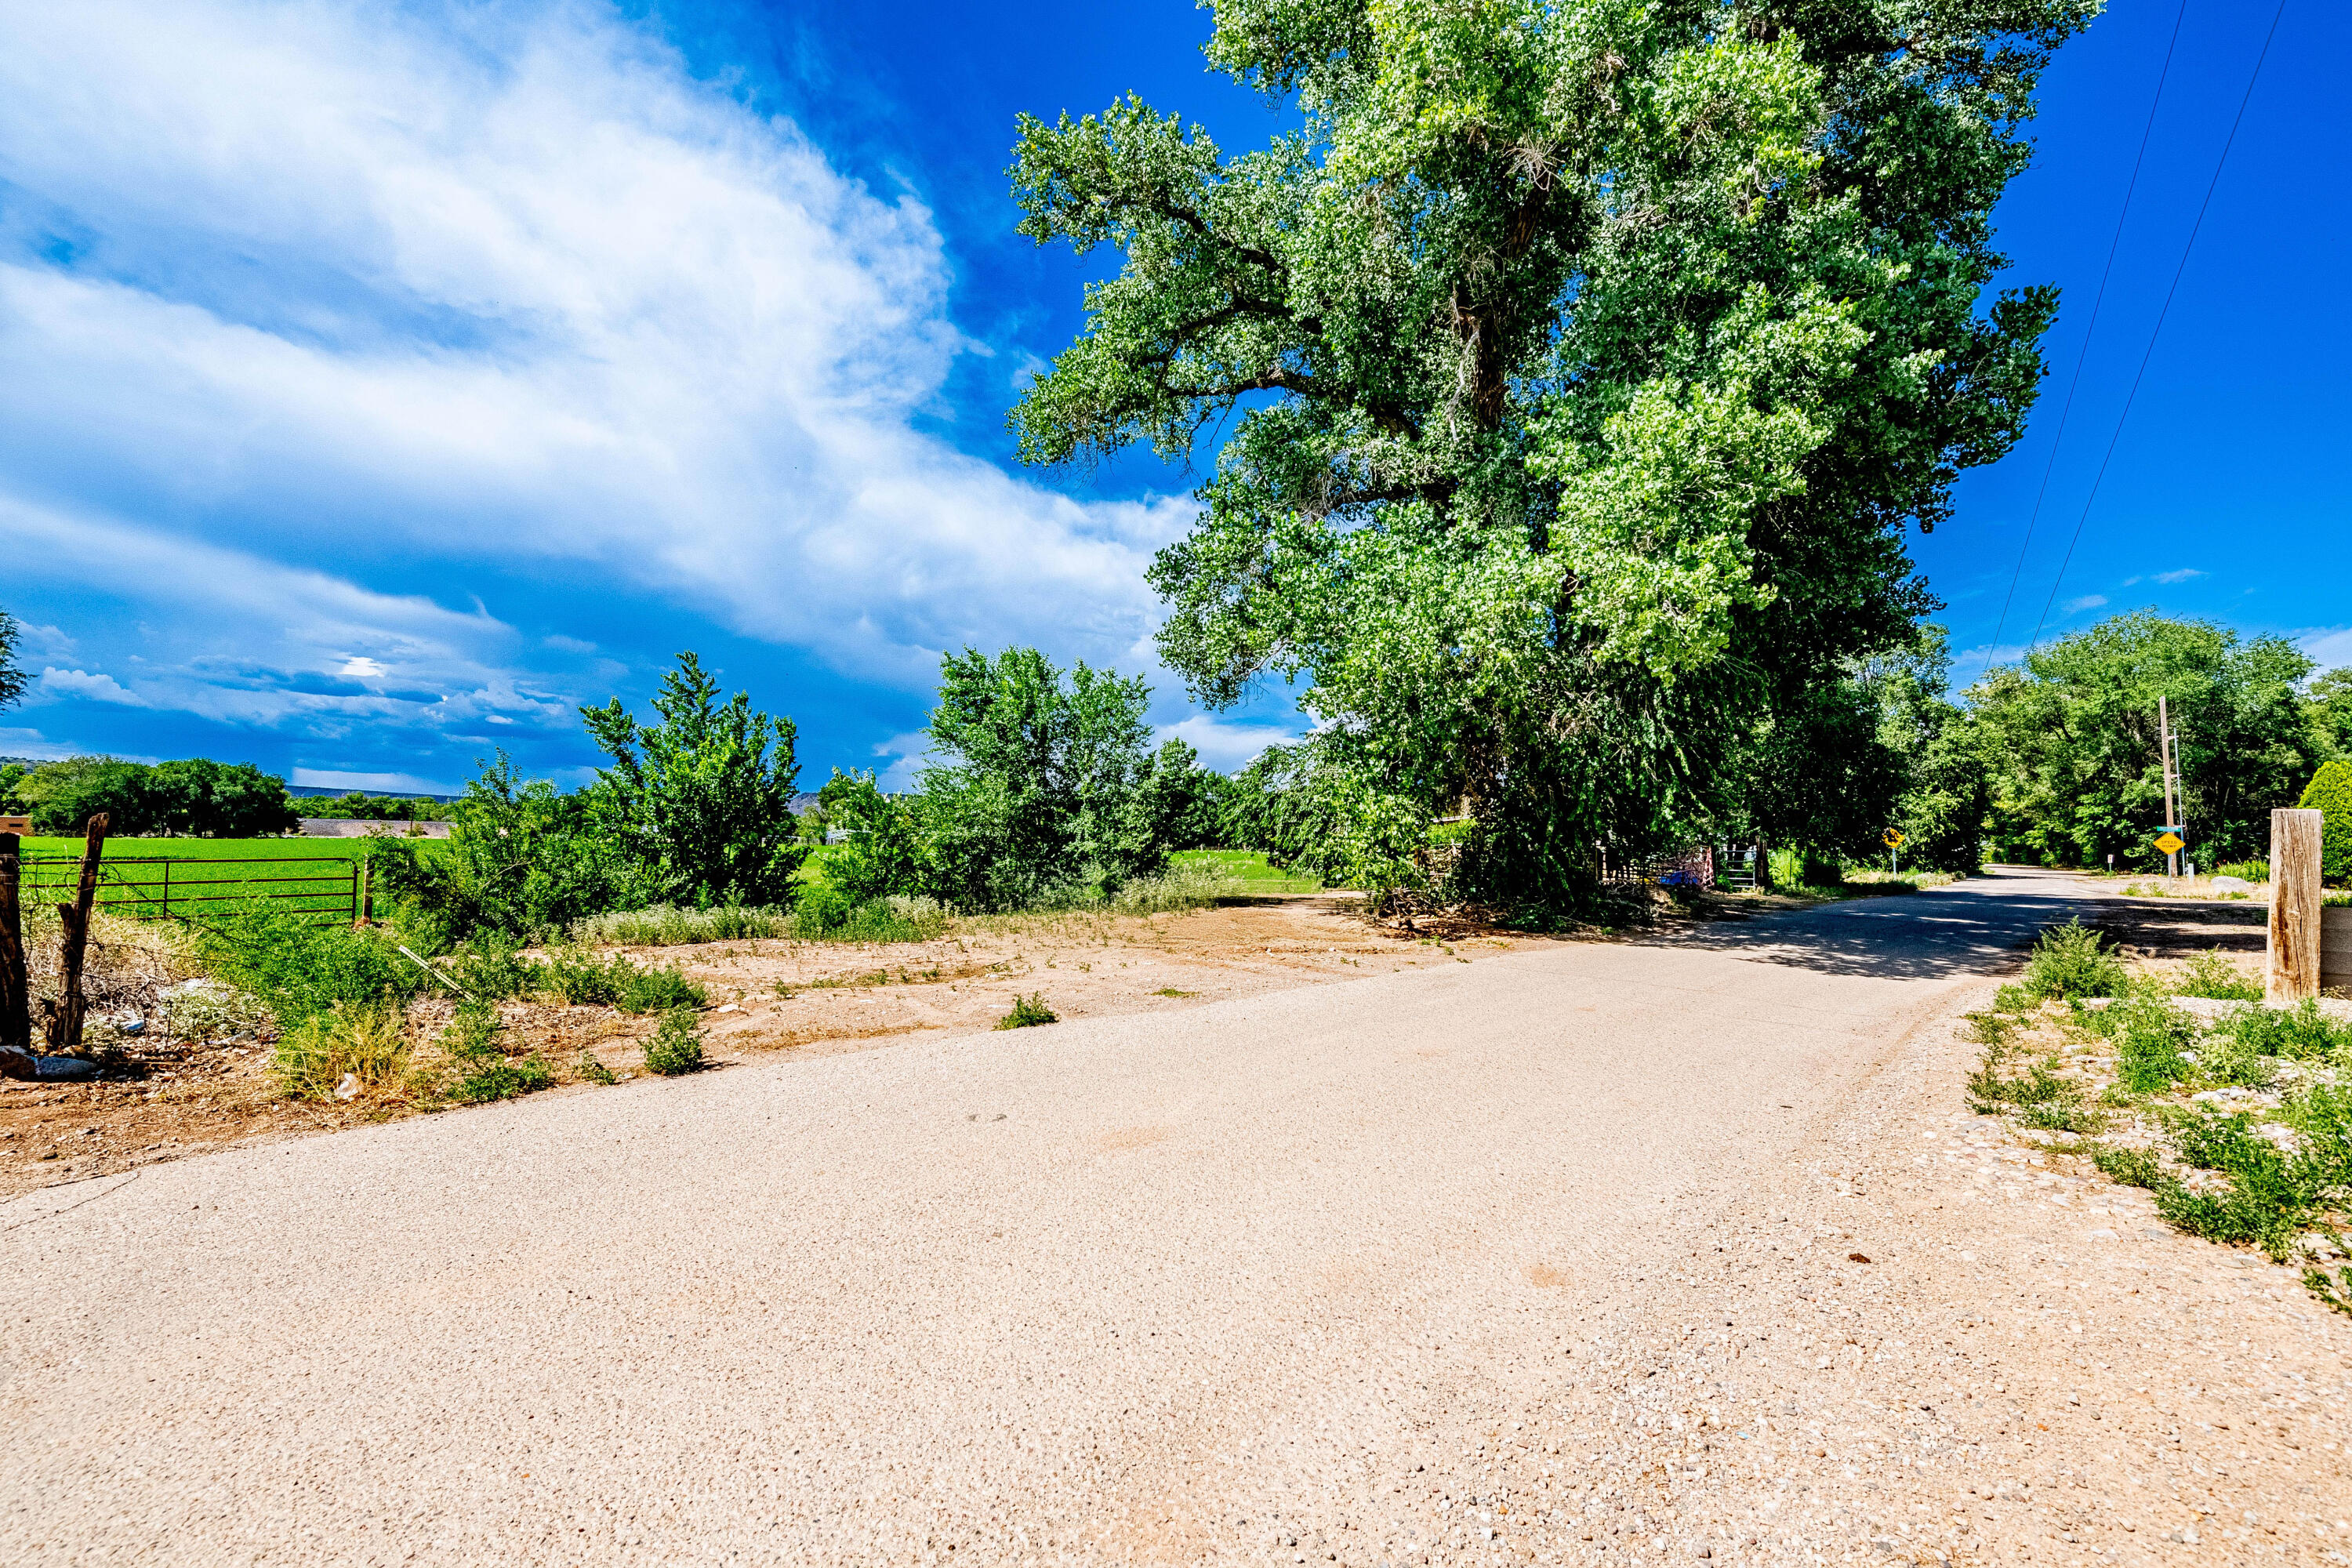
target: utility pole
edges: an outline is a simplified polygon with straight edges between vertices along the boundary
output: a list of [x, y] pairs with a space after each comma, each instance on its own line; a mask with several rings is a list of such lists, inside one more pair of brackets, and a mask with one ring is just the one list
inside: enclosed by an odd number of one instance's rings
[[[2159, 695], [2159, 741], [2165, 795], [2166, 829], [2177, 833], [2179, 826], [2176, 815], [2176, 807], [2173, 755], [2167, 700]], [[2179, 875], [2179, 851], [2168, 853], [2168, 875]]]

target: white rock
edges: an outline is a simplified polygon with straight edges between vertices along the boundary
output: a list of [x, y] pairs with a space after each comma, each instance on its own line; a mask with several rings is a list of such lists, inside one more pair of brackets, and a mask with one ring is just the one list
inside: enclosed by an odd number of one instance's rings
[[2218, 892], [2228, 892], [2232, 891], [2252, 892], [2253, 884], [2244, 879], [2225, 875], [2213, 877], [2210, 883], [2211, 890]]

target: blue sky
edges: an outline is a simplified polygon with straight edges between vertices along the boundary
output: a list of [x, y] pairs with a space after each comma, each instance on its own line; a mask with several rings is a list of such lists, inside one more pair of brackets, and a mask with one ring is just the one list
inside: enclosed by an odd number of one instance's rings
[[[684, 647], [801, 725], [804, 783], [836, 765], [908, 768], [940, 647], [1035, 641], [1061, 658], [1149, 668], [1155, 609], [1141, 567], [1186, 521], [1192, 477], [1137, 458], [1090, 474], [1034, 473], [1013, 463], [1002, 414], [1022, 380], [1076, 333], [1085, 264], [1017, 237], [1003, 175], [1016, 111], [1091, 110], [1129, 89], [1243, 148], [1277, 126], [1265, 104], [1200, 67], [1208, 18], [1182, 0], [955, 6], [89, 0], [0, 13], [1, 602], [26, 623], [33, 692], [0, 721], [0, 752], [250, 759], [309, 783], [451, 788], [494, 746], [569, 783], [593, 762], [572, 709], [615, 695], [638, 702]], [[2044, 401], [2018, 450], [1963, 480], [1958, 518], [1916, 545], [1969, 674], [2026, 639], [2141, 605], [2294, 636], [2328, 663], [2352, 662], [2352, 484], [2342, 465], [2352, 308], [2334, 280], [2352, 243], [2344, 94], [2325, 71], [2347, 41], [2341, 12], [2291, 0], [2108, 473], [2086, 515], [2085, 499], [2269, 22], [2270, 5], [2191, 0], [2098, 327], [2005, 622], [2001, 616], [2176, 11], [2166, 0], [2125, 0], [2064, 54], [2046, 79], [2038, 160], [1999, 215], [2017, 277], [2064, 287]], [[1297, 724], [1280, 692], [1237, 714], [1199, 714], [1163, 674], [1154, 717], [1229, 767]]]

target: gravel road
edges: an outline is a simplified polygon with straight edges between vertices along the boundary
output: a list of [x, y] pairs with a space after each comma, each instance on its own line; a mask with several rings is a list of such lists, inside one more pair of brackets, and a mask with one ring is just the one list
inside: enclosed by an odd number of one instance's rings
[[2012, 872], [1920, 896], [1847, 902], [1650, 942], [1588, 942], [1195, 1007], [730, 1068], [244, 1150], [41, 1192], [0, 1207], [0, 1405], [12, 1440], [0, 1479], [0, 1562], [45, 1563], [877, 1563], [1579, 1561], [1648, 1541], [1638, 1521], [1600, 1533], [1488, 1480], [1506, 1450], [1547, 1475], [1568, 1434], [1548, 1427], [1611, 1361], [1627, 1328], [1737, 1316], [1689, 1275], [1690, 1238], [1809, 1160], [1908, 1038], [2080, 896], [2060, 879]]

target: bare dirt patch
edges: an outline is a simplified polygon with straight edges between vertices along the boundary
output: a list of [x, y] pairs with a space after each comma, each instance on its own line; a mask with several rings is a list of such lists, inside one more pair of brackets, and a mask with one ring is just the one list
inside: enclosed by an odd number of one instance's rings
[[[643, 964], [674, 964], [708, 989], [712, 1005], [702, 1016], [708, 1059], [716, 1067], [789, 1051], [812, 1055], [870, 1049], [920, 1032], [991, 1030], [1022, 995], [1038, 995], [1063, 1020], [1188, 1007], [1299, 985], [1336, 983], [1420, 966], [1469, 963], [1550, 940], [1454, 924], [1444, 937], [1369, 922], [1349, 894], [1288, 896], [1144, 918], [1080, 914], [965, 920], [933, 942], [868, 946], [772, 939], [620, 950]], [[122, 1081], [9, 1086], [0, 1091], [0, 1198], [256, 1141], [353, 1127], [424, 1110], [398, 1100], [341, 1103], [287, 1100], [269, 1073], [273, 1034], [265, 1026], [204, 1042], [175, 1038], [151, 1024], [137, 1036], [105, 1036]], [[642, 1049], [656, 1021], [600, 1007], [509, 1003], [500, 1046], [511, 1058], [538, 1053], [555, 1072], [559, 1093], [593, 1090], [583, 1061], [594, 1061], [620, 1080], [644, 1074]], [[157, 1019], [159, 995], [183, 976], [163, 944], [121, 930], [102, 999], [106, 1016]], [[412, 1037], [429, 1042], [449, 1019], [446, 999], [417, 1002], [408, 1013]]]

